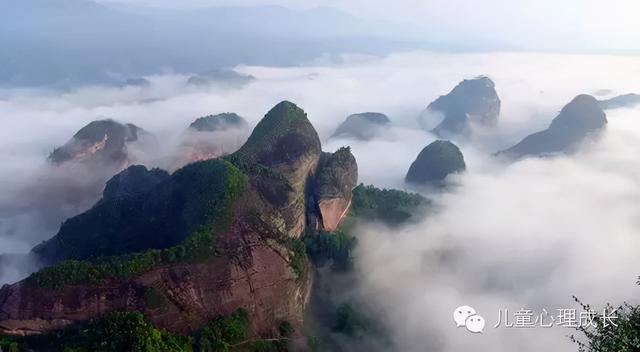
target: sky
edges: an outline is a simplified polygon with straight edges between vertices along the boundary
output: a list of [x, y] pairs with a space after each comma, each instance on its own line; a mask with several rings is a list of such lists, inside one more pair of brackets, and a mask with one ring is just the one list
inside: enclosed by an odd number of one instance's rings
[[640, 22], [636, 19], [640, 10], [640, 3], [634, 0], [536, 0], [396, 0], [392, 2], [381, 0], [220, 0], [213, 1], [195, 0], [177, 2], [168, 0], [101, 0], [105, 2], [111, 2], [169, 8], [191, 8], [205, 6], [240, 5], [278, 5], [300, 9], [319, 7], [329, 7], [344, 11], [358, 17], [399, 22], [409, 26], [414, 35], [443, 40], [458, 40], [462, 38], [527, 50], [533, 48], [540, 50], [565, 51], [600, 51], [623, 52], [640, 50]]

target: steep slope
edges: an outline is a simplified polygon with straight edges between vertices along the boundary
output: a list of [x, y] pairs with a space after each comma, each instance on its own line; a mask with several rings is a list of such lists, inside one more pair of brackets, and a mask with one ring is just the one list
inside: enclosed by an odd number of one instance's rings
[[449, 141], [438, 140], [431, 143], [422, 150], [410, 167], [405, 178], [406, 182], [415, 184], [424, 185], [441, 186], [448, 175], [464, 171], [466, 166], [462, 152], [456, 145]]
[[373, 112], [366, 112], [364, 113], [354, 114], [347, 117], [345, 121], [337, 128], [332, 137], [354, 138], [360, 140], [371, 140], [381, 132], [385, 127], [389, 127], [391, 121], [385, 114]]
[[[32, 251], [42, 260], [58, 264], [47, 267], [23, 281], [0, 288], [0, 333], [17, 335], [38, 334], [60, 329], [110, 312], [128, 310], [140, 311], [156, 326], [180, 333], [194, 332], [211, 320], [244, 309], [251, 317], [250, 334], [264, 337], [279, 336], [278, 326], [285, 321], [300, 331], [311, 280], [304, 250], [300, 249], [300, 237], [305, 230], [308, 204], [313, 198], [308, 191], [314, 181], [321, 154], [320, 140], [303, 111], [292, 103], [282, 102], [269, 111], [239, 151], [225, 158], [193, 163], [168, 176], [157, 170], [129, 169], [109, 182], [102, 200], [87, 212], [65, 222], [56, 236]], [[153, 185], [131, 189], [126, 185], [135, 185], [145, 180]]]
[[548, 129], [530, 135], [514, 146], [497, 154], [512, 157], [535, 156], [543, 156], [563, 152], [569, 152], [578, 144], [586, 138], [604, 129], [607, 123], [606, 115], [595, 98], [589, 95], [579, 95], [563, 108], [558, 116], [553, 119]]
[[[460, 82], [448, 95], [441, 96], [430, 104], [427, 108], [427, 112], [438, 112], [444, 115], [444, 118], [436, 128], [432, 131], [439, 136], [447, 136], [459, 134], [465, 132], [471, 124], [476, 124], [484, 126], [492, 127], [497, 124], [500, 112], [501, 102], [495, 89], [495, 83], [488, 77], [481, 76], [477, 78]], [[424, 118], [419, 121], [426, 128]]]

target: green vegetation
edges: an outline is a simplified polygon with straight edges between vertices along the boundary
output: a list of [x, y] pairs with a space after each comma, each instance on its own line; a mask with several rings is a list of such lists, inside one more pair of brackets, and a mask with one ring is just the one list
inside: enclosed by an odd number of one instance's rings
[[[579, 345], [579, 352], [616, 352], [627, 351], [631, 352], [640, 351], [640, 307], [626, 304], [617, 308], [609, 305], [605, 308], [608, 316], [615, 310], [613, 315], [618, 317], [604, 324], [604, 315], [600, 313], [595, 314], [593, 321], [595, 326], [584, 324], [578, 330], [586, 337], [586, 342], [574, 336], [570, 338]], [[584, 311], [589, 311], [590, 307], [581, 303], [583, 307]]]
[[46, 335], [36, 336], [30, 336], [19, 338], [20, 351], [78, 352], [118, 352], [122, 351], [133, 352], [193, 352], [193, 341], [191, 337], [175, 335], [152, 326], [140, 312], [114, 312], [87, 322], [67, 328], [67, 329]]
[[279, 352], [287, 352], [289, 337], [294, 331], [289, 322], [283, 322], [279, 325], [280, 337], [264, 339], [249, 337], [250, 317], [246, 310], [240, 309], [231, 314], [212, 321], [199, 331], [189, 336], [176, 335], [155, 327], [145, 319], [144, 315], [138, 312], [114, 312], [81, 324], [47, 335], [22, 337], [15, 339], [0, 337], [0, 348], [4, 351], [16, 352], [21, 351], [82, 352], [217, 352], [244, 351]]
[[238, 152], [225, 156], [222, 159], [227, 161], [246, 174], [277, 179], [284, 179], [282, 175], [278, 172], [272, 168], [263, 165], [253, 161], [248, 157], [241, 153]]
[[291, 127], [301, 123], [308, 122], [306, 113], [296, 105], [287, 101], [283, 101], [272, 108], [256, 126], [244, 146], [240, 149], [239, 153], [248, 156], [254, 156], [264, 149], [269, 150], [275, 145], [275, 141], [285, 133], [289, 132]]
[[306, 265], [306, 257], [307, 259], [305, 242], [301, 239], [290, 238], [284, 243], [293, 253], [290, 264], [297, 278], [297, 282], [303, 279], [305, 275]]
[[337, 310], [336, 322], [333, 328], [335, 332], [341, 333], [351, 337], [361, 338], [369, 332], [371, 324], [366, 316], [351, 305], [346, 303], [339, 306]]
[[12, 339], [13, 338], [0, 336], [0, 351], [7, 352], [18, 352], [20, 351], [18, 342], [17, 342]]
[[288, 322], [283, 322], [279, 325], [280, 337], [271, 339], [249, 338], [248, 333], [250, 322], [248, 313], [244, 310], [240, 309], [228, 316], [220, 318], [211, 322], [199, 333], [198, 352], [227, 352], [237, 350], [242, 350], [262, 352], [284, 352], [288, 351], [287, 345], [289, 340], [289, 336], [293, 333], [293, 329]]
[[400, 225], [407, 222], [412, 221], [415, 214], [423, 210], [429, 205], [429, 201], [425, 198], [418, 194], [396, 190], [380, 189], [371, 185], [367, 186], [361, 184], [353, 190], [353, 198], [350, 216], [360, 219], [381, 221], [391, 226]]
[[112, 279], [126, 279], [145, 272], [159, 266], [182, 262], [202, 261], [217, 255], [214, 236], [210, 231], [203, 230], [192, 234], [183, 244], [170, 248], [159, 250], [149, 250], [144, 252], [120, 256], [105, 257], [92, 261], [85, 261], [69, 260], [40, 270], [29, 277], [30, 282], [42, 288], [55, 289], [62, 288], [67, 285], [82, 284], [91, 284]]
[[324, 153], [321, 159], [320, 168], [316, 175], [316, 191], [318, 196], [323, 198], [348, 197], [352, 192], [353, 187], [357, 184], [357, 164], [355, 158], [351, 153], [350, 147], [341, 147], [334, 154]]
[[210, 323], [201, 331], [199, 342], [199, 351], [206, 352], [230, 351], [234, 345], [246, 340], [250, 321], [248, 313], [244, 310], [238, 310], [229, 316], [221, 318]]
[[347, 271], [351, 269], [353, 265], [352, 251], [357, 244], [357, 239], [349, 235], [341, 229], [333, 233], [320, 233], [303, 236], [303, 238], [310, 260], [317, 266], [323, 266], [328, 260], [332, 260], [332, 268], [337, 271]]
[[215, 115], [209, 115], [202, 117], [197, 118], [189, 127], [198, 131], [216, 131], [225, 130], [229, 128], [247, 127], [247, 123], [243, 118], [238, 115], [234, 113], [223, 113]]
[[[91, 260], [68, 260], [41, 270], [31, 275], [29, 281], [40, 287], [52, 289], [62, 288], [66, 285], [79, 284], [90, 284], [112, 279], [126, 279], [148, 271], [156, 267], [181, 262], [203, 261], [219, 254], [216, 249], [214, 232], [223, 230], [228, 227], [231, 215], [231, 207], [234, 201], [240, 197], [247, 187], [247, 177], [239, 170], [227, 161], [204, 164], [205, 165], [223, 165], [225, 172], [225, 183], [221, 188], [224, 192], [221, 202], [216, 201], [218, 189], [211, 189], [209, 194], [199, 194], [200, 201], [196, 203], [200, 209], [184, 212], [186, 217], [193, 216], [189, 214], [204, 214], [205, 221], [199, 230], [194, 232], [178, 245], [162, 249], [150, 249], [142, 252], [113, 256], [106, 256]], [[192, 169], [182, 169], [174, 175], [176, 184], [187, 182], [206, 182], [210, 178], [197, 176], [193, 173], [220, 172], [207, 167]], [[207, 189], [205, 185], [196, 185], [195, 189]], [[202, 219], [192, 221], [202, 223]]]
[[422, 184], [431, 184], [437, 186], [443, 186], [445, 178], [450, 174], [466, 171], [466, 166], [463, 155], [457, 146], [449, 141], [439, 140], [433, 142], [424, 148], [410, 167], [406, 176], [406, 181], [411, 183]]

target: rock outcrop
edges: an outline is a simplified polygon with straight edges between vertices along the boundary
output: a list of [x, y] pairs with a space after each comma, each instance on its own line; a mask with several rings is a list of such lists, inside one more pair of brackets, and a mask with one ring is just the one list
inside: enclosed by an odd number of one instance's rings
[[607, 122], [606, 114], [602, 109], [595, 98], [589, 95], [579, 95], [563, 108], [558, 116], [553, 119], [548, 129], [530, 135], [514, 146], [497, 154], [509, 157], [540, 156], [544, 156], [564, 152], [569, 152], [587, 137], [600, 131], [606, 126]]
[[424, 148], [419, 154], [417, 158], [411, 165], [405, 178], [406, 182], [419, 185], [439, 186], [443, 186], [446, 178], [450, 174], [462, 172], [466, 169], [466, 166], [463, 155], [459, 148], [450, 141], [439, 140], [433, 142]]
[[[447, 95], [441, 96], [430, 104], [427, 108], [426, 114], [433, 112], [441, 113], [445, 118], [432, 130], [435, 134], [441, 136], [449, 136], [459, 134], [466, 132], [470, 125], [478, 125], [492, 127], [497, 124], [500, 112], [501, 102], [496, 91], [494, 82], [488, 77], [481, 76], [475, 79], [465, 80], [460, 83]], [[419, 121], [424, 128], [428, 128], [423, 115]]]
[[286, 320], [300, 332], [311, 280], [306, 257], [293, 243], [304, 233], [308, 209], [320, 208], [311, 189], [318, 184], [323, 199], [349, 198], [354, 178], [355, 162], [347, 148], [334, 153], [319, 167], [322, 153], [318, 135], [302, 110], [290, 102], [282, 102], [268, 112], [239, 151], [224, 158], [193, 163], [168, 176], [160, 171], [133, 167], [108, 182], [103, 199], [87, 212], [65, 221], [56, 236], [33, 250], [35, 256], [51, 265], [25, 280], [0, 289], [0, 333], [18, 335], [39, 334], [59, 329], [112, 311], [133, 310], [142, 312], [156, 326], [180, 333], [195, 331], [211, 320], [242, 308], [251, 314], [251, 333], [264, 337], [278, 336], [278, 325]]
[[634, 107], [640, 105], [640, 94], [629, 93], [629, 94], [620, 95], [609, 99], [603, 100], [599, 102], [602, 109], [614, 109], [628, 107]]
[[122, 124], [113, 120], [108, 119], [104, 120], [93, 121], [78, 131], [66, 144], [61, 147], [57, 148], [50, 154], [49, 159], [53, 164], [60, 164], [71, 161], [87, 163], [94, 165], [123, 165], [129, 158], [127, 147], [131, 143], [136, 142], [143, 137], [150, 136], [141, 128], [132, 124]]
[[358, 174], [357, 165], [355, 158], [351, 153], [350, 148], [341, 148], [333, 154], [327, 153], [323, 153], [320, 163], [319, 170], [315, 179], [314, 194], [317, 206], [318, 222], [315, 227], [319, 230], [331, 232], [336, 230], [340, 222], [345, 216], [350, 208], [352, 197], [352, 191], [357, 185]]
[[355, 138], [355, 139], [367, 141], [372, 139], [381, 133], [384, 129], [389, 127], [391, 122], [389, 118], [385, 114], [373, 112], [366, 112], [364, 113], [353, 114], [347, 117], [345, 121], [338, 127], [332, 137]]

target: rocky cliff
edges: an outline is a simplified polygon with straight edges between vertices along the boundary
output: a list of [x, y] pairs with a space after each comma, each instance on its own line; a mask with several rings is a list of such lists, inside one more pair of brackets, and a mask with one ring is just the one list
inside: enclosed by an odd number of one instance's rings
[[595, 134], [603, 129], [607, 123], [606, 115], [595, 98], [589, 95], [579, 95], [563, 108], [558, 116], [553, 119], [548, 129], [530, 135], [514, 146], [497, 154], [509, 157], [538, 156], [542, 156], [565, 152], [569, 152], [587, 137]]
[[[298, 241], [305, 229], [310, 209], [324, 207], [315, 198], [340, 200], [339, 212], [349, 207], [350, 189], [355, 183], [355, 160], [347, 148], [328, 156], [319, 170], [322, 153], [318, 135], [302, 110], [290, 102], [282, 102], [268, 112], [239, 151], [224, 158], [192, 163], [169, 176], [160, 171], [136, 167], [118, 175], [108, 183], [103, 198], [92, 209], [65, 222], [56, 236], [33, 250], [34, 255], [50, 265], [25, 280], [0, 289], [0, 333], [18, 335], [39, 334], [63, 328], [113, 311], [133, 310], [143, 312], [154, 325], [179, 333], [189, 333], [202, 327], [211, 320], [244, 308], [251, 316], [251, 335], [264, 337], [278, 336], [278, 325], [285, 321], [297, 328], [301, 326], [311, 282], [306, 256]], [[319, 193], [312, 190], [319, 184]]]
[[[492, 127], [497, 124], [500, 112], [501, 102], [495, 89], [495, 83], [488, 77], [481, 76], [477, 78], [460, 82], [448, 95], [441, 96], [430, 104], [427, 108], [426, 113], [433, 112], [441, 113], [444, 118], [432, 131], [436, 134], [444, 137], [466, 132], [469, 127], [474, 124], [483, 126]], [[425, 124], [425, 120], [421, 118], [420, 121], [424, 128], [429, 128]]]

